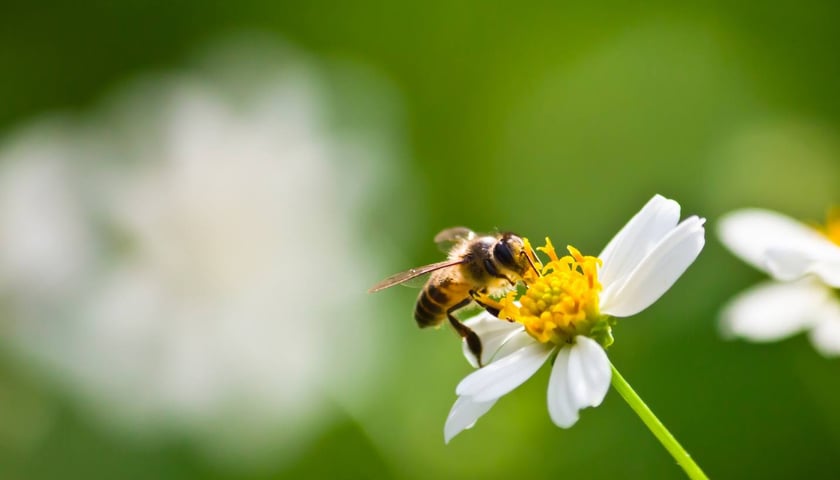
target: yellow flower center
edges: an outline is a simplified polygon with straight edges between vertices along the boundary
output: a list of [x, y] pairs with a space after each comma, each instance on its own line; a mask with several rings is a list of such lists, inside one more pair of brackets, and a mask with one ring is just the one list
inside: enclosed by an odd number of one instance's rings
[[602, 287], [597, 278], [597, 271], [601, 262], [597, 257], [584, 256], [572, 246], [568, 246], [569, 255], [559, 258], [549, 238], [546, 238], [546, 245], [537, 249], [549, 256], [549, 262], [543, 265], [533, 254], [529, 242], [525, 238], [526, 250], [540, 275], [526, 275], [524, 279], [526, 290], [518, 299], [519, 305], [515, 304], [516, 292], [511, 292], [499, 302], [502, 306], [499, 317], [521, 323], [532, 337], [543, 343], [551, 342], [557, 344], [569, 342], [576, 335], [587, 335], [596, 321], [601, 319], [599, 308], [599, 293]]
[[822, 231], [828, 238], [829, 240], [838, 245], [840, 245], [840, 207], [834, 207], [829, 210], [826, 225]]

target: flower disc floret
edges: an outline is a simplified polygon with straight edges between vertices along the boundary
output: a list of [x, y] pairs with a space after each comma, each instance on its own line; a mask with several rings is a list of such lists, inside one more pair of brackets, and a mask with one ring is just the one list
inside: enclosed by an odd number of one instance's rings
[[530, 335], [541, 343], [565, 344], [571, 342], [576, 335], [588, 335], [593, 325], [601, 316], [599, 309], [599, 293], [602, 287], [598, 280], [597, 274], [600, 260], [595, 257], [582, 255], [575, 247], [567, 246], [569, 254], [559, 258], [550, 240], [546, 237], [546, 246], [538, 248], [549, 257], [549, 261], [543, 265], [535, 260], [541, 275], [525, 279], [526, 291], [518, 298], [519, 304], [515, 302], [516, 293], [512, 292], [501, 301], [503, 308], [500, 317], [521, 323]]

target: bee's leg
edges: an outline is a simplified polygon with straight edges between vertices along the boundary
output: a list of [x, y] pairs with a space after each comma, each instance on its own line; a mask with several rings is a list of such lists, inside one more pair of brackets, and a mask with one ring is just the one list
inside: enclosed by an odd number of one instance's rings
[[483, 308], [489, 313], [495, 317], [499, 318], [499, 315], [503, 307], [500, 303], [481, 292], [474, 291], [470, 291], [470, 294], [473, 301]]
[[480, 367], [483, 366], [481, 360], [482, 346], [481, 341], [476, 333], [457, 319], [453, 313], [457, 310], [471, 303], [473, 298], [467, 298], [447, 310], [447, 317], [450, 323], [455, 330], [466, 342], [469, 349], [475, 356]]

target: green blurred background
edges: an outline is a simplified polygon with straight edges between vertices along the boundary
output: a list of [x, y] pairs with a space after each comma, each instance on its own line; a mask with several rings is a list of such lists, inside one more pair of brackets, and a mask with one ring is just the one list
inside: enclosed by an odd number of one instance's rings
[[[377, 186], [384, 199], [357, 219], [372, 243], [395, 254], [355, 284], [330, 287], [362, 291], [384, 275], [441, 258], [430, 239], [442, 228], [463, 223], [477, 230], [507, 229], [537, 239], [545, 235], [594, 255], [649, 197], [657, 192], [681, 202], [683, 213], [708, 217], [707, 248], [676, 286], [650, 309], [617, 325], [611, 360], [712, 478], [836, 478], [840, 462], [840, 362], [820, 357], [803, 336], [764, 346], [720, 339], [715, 319], [720, 306], [732, 295], [762, 278], [716, 243], [714, 222], [723, 212], [743, 206], [764, 206], [809, 220], [821, 220], [829, 204], [840, 202], [840, 100], [839, 9], [833, 2], [708, 3], [702, 6], [614, 2], [583, 6], [546, 2], [416, 2], [129, 2], [7, 3], [0, 18], [0, 131], [5, 132], [43, 113], [87, 111], [138, 75], [179, 70], [220, 38], [251, 31], [289, 44], [324, 64], [352, 63], [370, 71], [390, 90], [400, 151], [388, 167], [402, 174]], [[37, 479], [60, 478], [249, 478], [681, 478], [682, 473], [621, 399], [612, 390], [601, 407], [584, 411], [576, 427], [562, 431], [551, 424], [545, 407], [546, 369], [502, 401], [473, 428], [444, 446], [442, 430], [458, 382], [469, 370], [454, 335], [447, 331], [418, 331], [411, 317], [415, 291], [397, 289], [361, 298], [381, 323], [380, 341], [387, 342], [373, 390], [360, 408], [336, 407], [329, 423], [292, 458], [255, 464], [219, 462], [178, 434], [147, 439], [116, 433], [93, 420], [60, 388], [7, 351], [0, 368], [0, 478]]]

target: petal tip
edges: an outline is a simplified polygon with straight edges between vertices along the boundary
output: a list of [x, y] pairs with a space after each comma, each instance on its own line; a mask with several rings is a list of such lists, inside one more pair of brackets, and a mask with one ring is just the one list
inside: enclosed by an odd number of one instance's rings
[[579, 416], [576, 412], [573, 417], [563, 418], [559, 418], [551, 414], [551, 419], [553, 423], [557, 426], [561, 428], [567, 429], [572, 427], [576, 424], [579, 419]]

